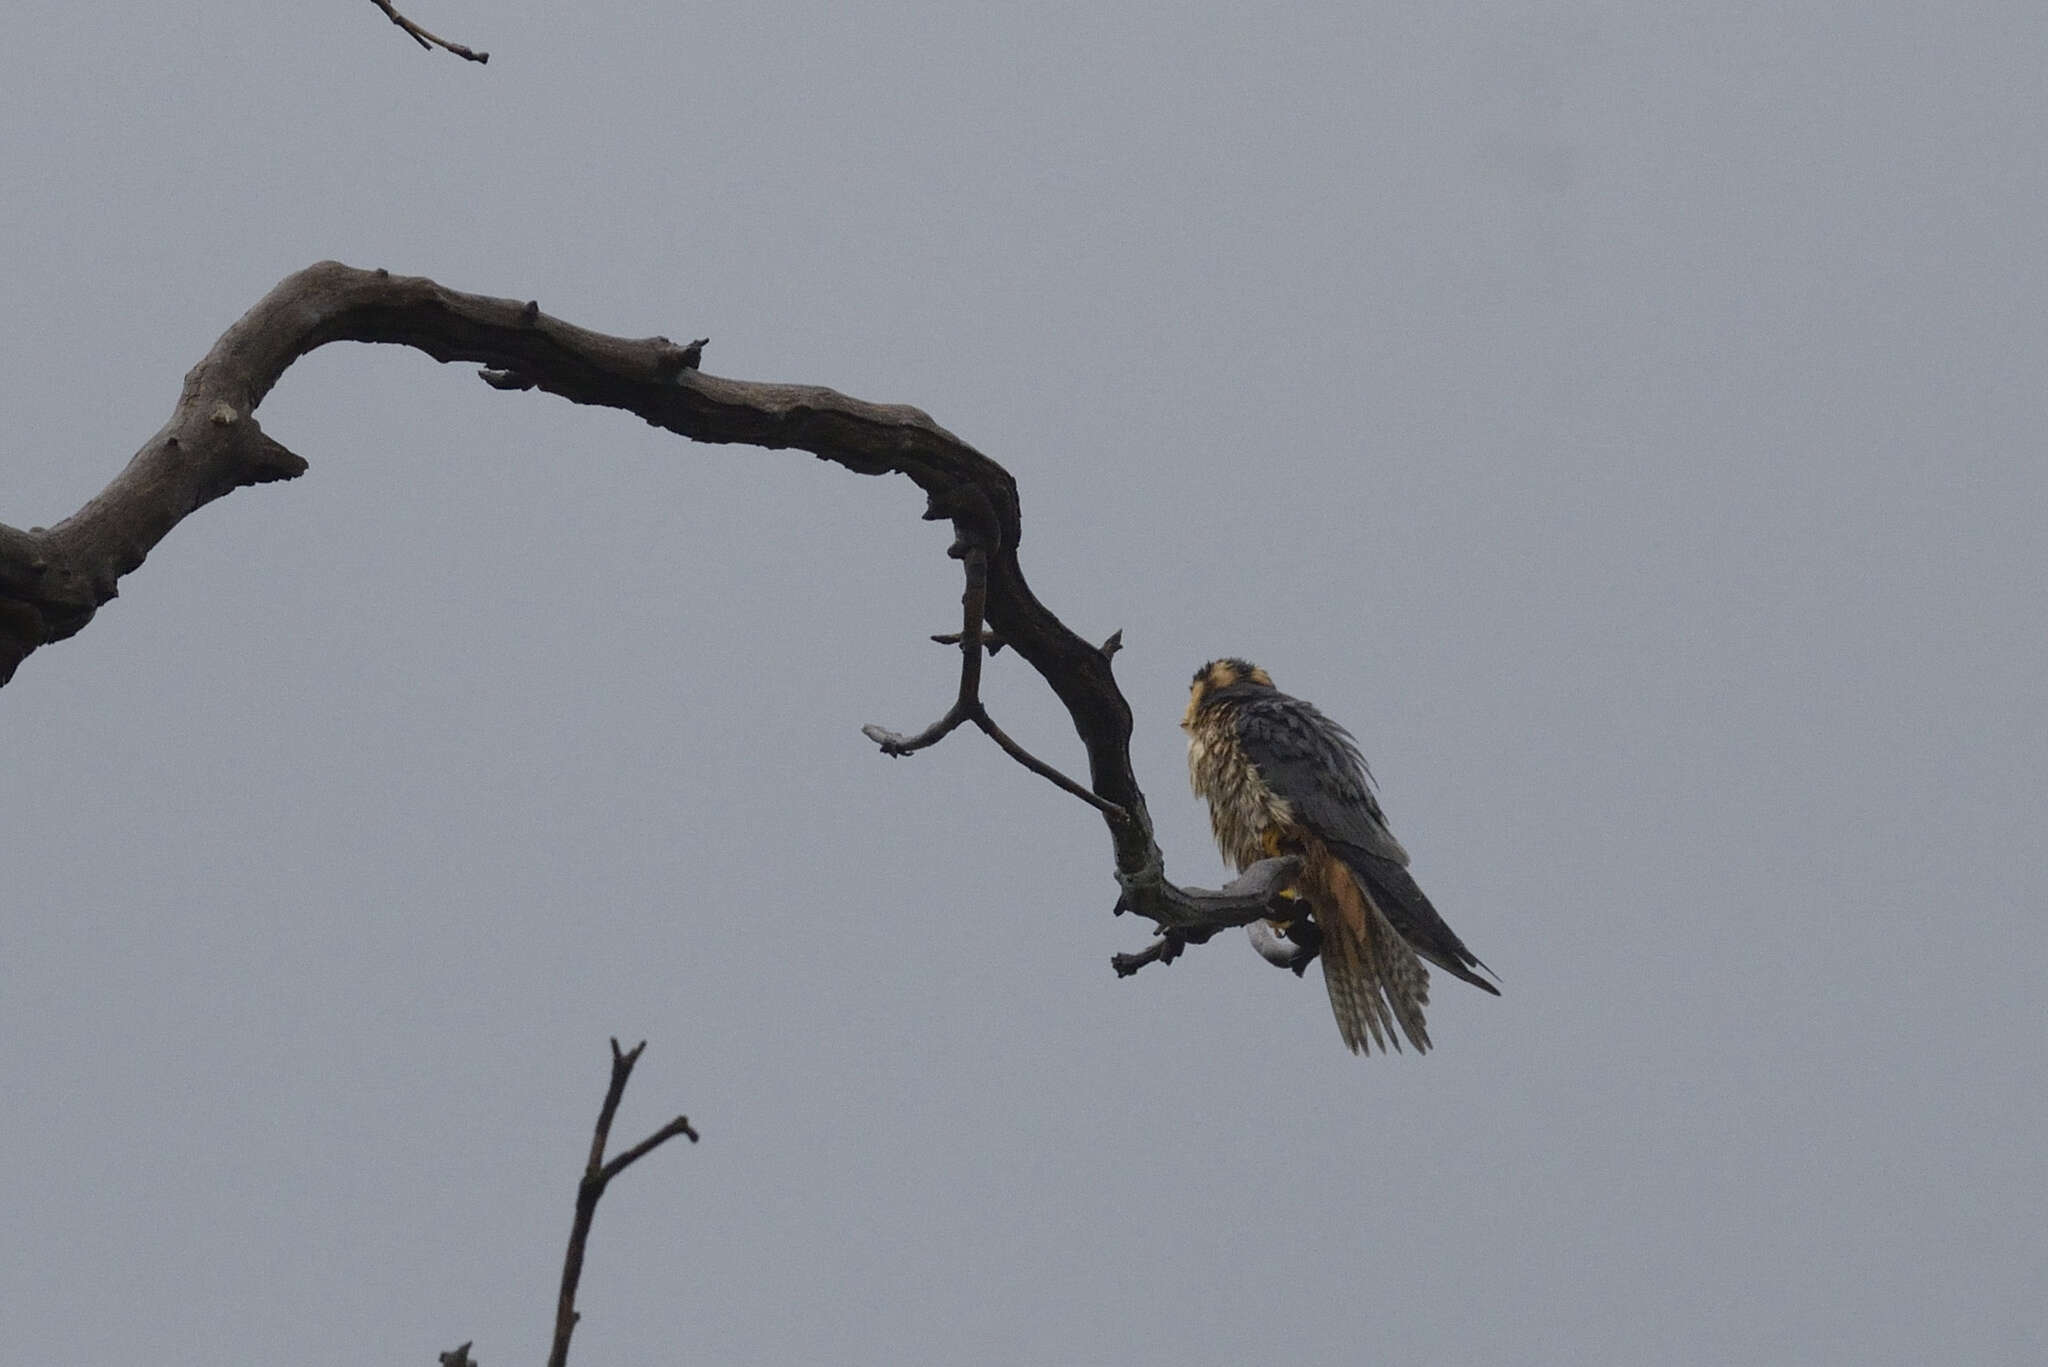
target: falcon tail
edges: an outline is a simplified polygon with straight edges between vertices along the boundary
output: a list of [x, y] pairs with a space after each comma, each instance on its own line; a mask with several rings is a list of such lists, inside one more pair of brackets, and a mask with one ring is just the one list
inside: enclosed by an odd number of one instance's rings
[[1431, 1048], [1423, 1011], [1428, 1002], [1429, 975], [1406, 943], [1365, 894], [1351, 869], [1318, 844], [1309, 847], [1302, 886], [1308, 892], [1322, 936], [1321, 956], [1328, 995], [1344, 1042], [1355, 1053], [1400, 1051], [1402, 1033], [1419, 1054]]
[[1415, 953], [1454, 976], [1498, 997], [1500, 989], [1472, 970], [1491, 973], [1441, 917], [1405, 867], [1355, 844], [1331, 842], [1331, 851], [1355, 876], [1369, 903], [1383, 913], [1382, 924], [1388, 924]]

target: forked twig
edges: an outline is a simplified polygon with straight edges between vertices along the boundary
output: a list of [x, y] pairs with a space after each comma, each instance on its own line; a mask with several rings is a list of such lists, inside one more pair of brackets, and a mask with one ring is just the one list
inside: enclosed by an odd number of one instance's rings
[[940, 719], [912, 738], [870, 723], [862, 731], [889, 756], [906, 756], [936, 743], [965, 722], [971, 721], [1016, 762], [1084, 801], [1113, 820], [1126, 821], [1129, 813], [1027, 752], [993, 721], [979, 695], [983, 654], [992, 654], [1003, 645], [1001, 639], [984, 630], [987, 584], [987, 553], [982, 547], [971, 545], [955, 549], [964, 563], [966, 585], [963, 595], [963, 630], [932, 637], [938, 643], [959, 645], [962, 655], [961, 674], [955, 701]]
[[596, 1205], [610, 1181], [633, 1163], [678, 1134], [695, 1143], [700, 1138], [686, 1117], [677, 1116], [646, 1139], [606, 1162], [604, 1153], [615, 1114], [632, 1070], [646, 1046], [645, 1041], [623, 1052], [616, 1038], [611, 1039], [612, 1077], [597, 1119], [589, 1156], [577, 1193], [575, 1217], [564, 1261], [549, 1367], [566, 1367], [570, 1339], [580, 1317], [574, 1303]]

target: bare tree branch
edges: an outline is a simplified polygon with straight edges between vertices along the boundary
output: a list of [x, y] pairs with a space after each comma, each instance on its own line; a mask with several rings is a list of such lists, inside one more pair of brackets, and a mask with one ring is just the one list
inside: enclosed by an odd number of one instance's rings
[[[927, 494], [926, 518], [951, 520], [969, 582], [963, 594], [961, 688], [939, 734], [972, 720], [1012, 757], [1098, 809], [1112, 838], [1120, 908], [1199, 940], [1193, 933], [1289, 913], [1279, 880], [1256, 880], [1261, 864], [1219, 894], [1169, 883], [1128, 751], [1133, 718], [1109, 665], [1122, 633], [1098, 647], [1074, 633], [1034, 596], [1019, 565], [1020, 515], [1016, 483], [1006, 470], [913, 407], [867, 403], [820, 387], [748, 382], [713, 376], [697, 368], [703, 343], [681, 346], [663, 337], [627, 339], [589, 331], [544, 314], [536, 302], [461, 293], [432, 282], [326, 262], [289, 276], [232, 326], [188, 375], [172, 417], [100, 494], [55, 528], [0, 528], [0, 685], [33, 650], [79, 632], [178, 521], [206, 503], [245, 485], [297, 476], [306, 462], [261, 432], [253, 413], [289, 365], [314, 348], [342, 340], [410, 346], [442, 361], [479, 362], [495, 387], [541, 390], [576, 403], [619, 408], [692, 440], [804, 450], [858, 474], [903, 474]], [[1036, 760], [998, 729], [978, 700], [980, 660], [987, 635], [997, 636], [1039, 673], [1065, 706], [1089, 762], [1085, 785]]]
[[608, 1161], [603, 1158], [613, 1120], [633, 1068], [647, 1045], [645, 1041], [623, 1052], [616, 1038], [611, 1040], [612, 1064], [610, 1083], [598, 1116], [588, 1160], [578, 1188], [573, 1226], [564, 1261], [549, 1367], [566, 1367], [570, 1340], [580, 1317], [574, 1306], [587, 1244], [597, 1204], [611, 1180], [637, 1160], [679, 1134], [696, 1143], [700, 1138], [685, 1116], [676, 1117], [645, 1140]]
[[432, 47], [439, 47], [461, 58], [481, 64], [488, 62], [490, 54], [473, 50], [461, 44], [444, 39], [424, 29], [400, 13], [390, 0], [372, 0], [392, 22], [414, 39], [423, 49], [431, 51]]

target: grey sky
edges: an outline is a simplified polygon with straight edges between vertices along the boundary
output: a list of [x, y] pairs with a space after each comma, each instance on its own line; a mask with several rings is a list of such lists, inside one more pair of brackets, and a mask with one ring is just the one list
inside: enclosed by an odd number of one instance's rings
[[[606, 331], [712, 337], [706, 369], [917, 404], [1016, 473], [1033, 587], [1084, 635], [1122, 628], [1139, 766], [1175, 877], [1220, 876], [1174, 728], [1192, 667], [1242, 653], [1358, 731], [1424, 888], [1507, 987], [1499, 1002], [1440, 978], [1429, 1058], [1349, 1058], [1318, 986], [1266, 968], [1234, 937], [1120, 983], [1108, 844], [1095, 816], [966, 734], [909, 761], [878, 758], [859, 725], [922, 726], [948, 699], [958, 578], [915, 490], [784, 453], [690, 447], [624, 417], [488, 388], [412, 353], [329, 347], [292, 370], [261, 416], [312, 473], [235, 496], [184, 523], [81, 637], [33, 656], [1, 697], [0, 1324], [22, 1363], [417, 1362], [470, 1337], [486, 1367], [538, 1360], [609, 1034], [650, 1039], [619, 1133], [687, 1111], [706, 1137], [629, 1173], [599, 1215], [577, 1344], [581, 1363], [2037, 1363], [2048, 1357], [2042, 874], [2044, 637], [2045, 39], [2039, 5], [713, 5], [412, 3], [415, 19], [494, 53], [488, 69], [419, 53], [368, 4], [86, 5], [19, 5], [0, 59], [5, 521], [49, 522], [77, 508], [167, 416], [184, 369], [280, 276], [327, 255], [517, 297]], [[1058, 763], [1079, 751], [1037, 679], [1001, 656], [987, 691], [1006, 726]]]

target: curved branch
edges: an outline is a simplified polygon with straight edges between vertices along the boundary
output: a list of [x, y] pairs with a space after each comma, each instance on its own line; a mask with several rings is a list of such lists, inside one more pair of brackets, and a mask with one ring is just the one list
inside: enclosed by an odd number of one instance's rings
[[[549, 316], [536, 303], [458, 292], [429, 280], [323, 262], [288, 277], [231, 327], [189, 374], [170, 420], [97, 497], [55, 528], [0, 529], [0, 685], [31, 651], [79, 632], [171, 529], [195, 509], [244, 485], [295, 477], [307, 464], [261, 431], [253, 413], [290, 364], [320, 346], [342, 341], [404, 345], [440, 360], [480, 363], [499, 388], [535, 388], [576, 403], [621, 409], [694, 441], [804, 450], [858, 474], [903, 474], [926, 493], [926, 519], [950, 519], [973, 578], [982, 577], [980, 625], [963, 602], [963, 693], [989, 635], [998, 638], [1037, 670], [1065, 706], [1089, 761], [1086, 786], [1034, 761], [1010, 741], [1005, 751], [1098, 807], [1110, 832], [1123, 909], [1185, 932], [1257, 919], [1234, 899], [1169, 884], [1129, 753], [1133, 715], [1110, 670], [1121, 633], [1099, 647], [1075, 634], [1034, 596], [1019, 565], [1020, 515], [1016, 483], [1005, 469], [913, 407], [869, 403], [820, 387], [732, 380], [698, 370], [703, 342], [681, 346], [664, 337], [629, 339], [593, 332]], [[968, 718], [1004, 743], [976, 699]]]

